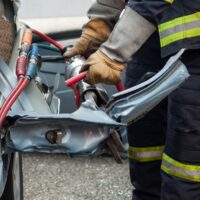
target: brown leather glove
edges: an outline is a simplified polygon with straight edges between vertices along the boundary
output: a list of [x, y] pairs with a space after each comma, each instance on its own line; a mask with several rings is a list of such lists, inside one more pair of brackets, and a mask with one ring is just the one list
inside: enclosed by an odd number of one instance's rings
[[120, 77], [121, 73], [125, 66], [125, 64], [119, 62], [114, 60], [112, 60], [99, 50], [98, 50], [88, 58], [85, 64], [81, 69], [80, 72], [87, 71], [88, 69], [87, 77], [86, 75], [85, 81], [90, 84], [102, 83], [111, 84], [116, 84], [120, 82]]
[[104, 20], [100, 19], [94, 19], [92, 20], [91, 20], [84, 26], [81, 37], [80, 38], [75, 44], [73, 48], [69, 50], [64, 53], [64, 56], [68, 58], [78, 55], [81, 55], [87, 58], [98, 49], [101, 44], [106, 41], [109, 36], [111, 32], [111, 28], [109, 26]]

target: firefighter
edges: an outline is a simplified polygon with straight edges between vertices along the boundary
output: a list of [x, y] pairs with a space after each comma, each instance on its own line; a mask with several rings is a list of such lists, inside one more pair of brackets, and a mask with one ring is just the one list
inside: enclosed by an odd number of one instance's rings
[[[101, 44], [106, 40], [118, 19], [122, 11], [125, 7], [125, 1], [116, 0], [108, 4], [102, 4], [101, 1], [95, 2], [89, 10], [88, 13], [90, 20], [84, 27], [82, 32], [82, 36], [74, 46], [74, 47], [65, 53], [65, 57], [71, 57], [80, 54], [84, 55], [86, 58], [96, 51]], [[134, 146], [137, 147], [161, 146], [163, 147], [165, 139], [166, 119], [166, 100], [161, 103], [142, 119], [135, 123], [129, 126], [127, 130], [130, 149]], [[159, 71], [165, 63], [167, 59], [162, 59], [160, 56], [159, 37], [157, 32], [151, 36], [143, 47], [134, 55], [132, 59], [127, 65], [125, 75], [125, 87], [129, 88], [137, 84], [146, 72], [155, 72]], [[148, 163], [132, 158], [130, 152], [130, 176], [132, 184], [135, 188], [133, 191], [133, 196], [144, 199], [145, 197], [148, 198], [160, 199], [161, 175], [160, 176], [161, 152], [158, 158]]]
[[18, 9], [20, 4], [20, 1], [18, 0], [13, 1], [9, 0], [0, 0], [0, 42], [0, 58], [2, 58], [8, 65], [11, 56], [12, 50], [14, 44], [15, 34], [15, 29], [16, 29], [15, 25], [15, 21], [16, 17], [14, 17], [17, 12]]
[[[165, 0], [152, 1], [146, 0], [142, 1], [130, 0], [123, 14], [114, 27], [110, 26], [110, 22], [116, 19], [112, 13], [121, 10], [123, 1], [104, 1], [98, 0], [99, 7], [93, 10], [92, 16], [91, 20], [97, 19], [101, 19], [100, 10], [113, 8], [113, 12], [109, 12], [108, 19], [103, 19], [112, 30], [107, 40], [103, 43], [99, 42], [100, 48], [87, 59], [87, 63], [83, 66], [82, 70], [88, 70], [86, 80], [89, 83], [94, 84], [101, 82], [112, 84], [117, 84], [120, 80], [120, 74], [133, 54], [133, 60], [146, 60], [152, 49], [151, 43], [158, 29], [160, 40], [160, 50], [163, 58], [151, 56], [152, 62], [155, 58], [162, 63], [168, 57], [179, 51], [180, 49], [185, 48], [186, 50], [182, 57], [182, 59], [191, 75], [189, 79], [179, 88], [168, 97], [167, 125], [165, 147], [164, 144], [164, 136], [158, 134], [165, 131], [161, 129], [165, 127], [164, 118], [158, 133], [154, 135], [147, 132], [144, 134], [139, 132], [141, 125], [138, 121], [138, 126], [133, 126], [136, 132], [129, 133], [129, 142], [130, 172], [133, 178], [132, 182], [136, 188], [133, 194], [133, 199], [152, 200], [150, 199], [178, 200], [183, 199], [188, 200], [195, 199], [199, 199], [200, 193], [200, 134], [199, 121], [200, 91], [199, 93], [200, 83], [199, 77], [200, 69], [199, 63], [200, 43], [200, 30], [199, 25], [200, 17], [199, 13], [200, 9], [200, 5], [198, 1], [189, 2], [185, 0]], [[149, 129], [153, 129], [155, 125], [150, 122], [144, 125]], [[88, 44], [86, 51], [93, 45], [90, 38]], [[158, 172], [160, 166], [161, 167], [162, 183]], [[133, 66], [132, 76], [138, 71]], [[160, 165], [159, 161], [162, 156], [162, 164]], [[84, 35], [86, 29], [82, 29]], [[134, 171], [135, 177], [133, 175]]]

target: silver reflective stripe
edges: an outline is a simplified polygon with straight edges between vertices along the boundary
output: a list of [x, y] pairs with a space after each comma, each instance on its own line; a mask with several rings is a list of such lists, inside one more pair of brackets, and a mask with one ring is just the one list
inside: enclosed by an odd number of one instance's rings
[[179, 25], [176, 26], [168, 29], [161, 32], [160, 33], [160, 37], [161, 39], [166, 37], [175, 33], [182, 32], [186, 30], [189, 30], [200, 27], [200, 20], [198, 21], [192, 22]]
[[164, 172], [170, 175], [175, 176], [180, 178], [189, 180], [191, 181], [200, 182], [200, 166], [197, 165], [185, 164], [175, 160], [166, 154], [163, 154], [163, 159], [162, 163], [161, 168]]
[[164, 147], [164, 146], [147, 147], [131, 147], [130, 145], [129, 150], [129, 158], [132, 159], [142, 162], [145, 162], [157, 160], [161, 160]]

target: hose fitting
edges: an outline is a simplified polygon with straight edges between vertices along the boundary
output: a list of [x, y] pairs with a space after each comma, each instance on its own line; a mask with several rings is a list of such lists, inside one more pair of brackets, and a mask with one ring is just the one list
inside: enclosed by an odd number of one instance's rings
[[32, 40], [32, 30], [30, 29], [26, 29], [23, 34], [21, 44], [21, 48], [19, 52], [19, 56], [16, 63], [16, 74], [18, 78], [22, 76], [25, 76], [26, 72], [27, 58], [29, 50]]
[[32, 30], [30, 29], [25, 29], [25, 30], [22, 37], [21, 46], [22, 46], [26, 45], [28, 48], [29, 49], [31, 45], [32, 41]]
[[41, 61], [40, 63], [41, 58], [40, 56], [38, 47], [36, 45], [32, 45], [30, 50], [29, 57], [29, 63], [28, 61], [26, 76], [30, 78], [31, 79], [32, 79], [36, 76], [37, 72], [40, 67], [40, 65]]

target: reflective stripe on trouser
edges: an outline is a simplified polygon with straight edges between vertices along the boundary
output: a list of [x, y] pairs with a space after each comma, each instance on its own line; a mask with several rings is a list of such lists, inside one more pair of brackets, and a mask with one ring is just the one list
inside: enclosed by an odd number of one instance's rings
[[163, 157], [161, 168], [164, 172], [173, 176], [175, 176], [183, 179], [187, 179], [187, 180], [200, 182], [200, 166], [196, 165], [185, 164], [180, 162], [176, 160], [175, 160], [166, 154], [164, 152]]
[[163, 151], [164, 150], [164, 146], [160, 146], [146, 147], [135, 147], [129, 146], [129, 152], [128, 157], [131, 159], [138, 160], [136, 161], [142, 162], [146, 162], [158, 160], [161, 160]]
[[[127, 128], [129, 145], [135, 148], [133, 148], [130, 148], [130, 156], [136, 154], [132, 150], [141, 148], [146, 147], [151, 147], [160, 146], [164, 145], [165, 137], [166, 115], [165, 117], [166, 109], [166, 101], [161, 103], [159, 105], [141, 119]], [[151, 156], [151, 161], [140, 162], [138, 159], [129, 158], [130, 168], [130, 176], [133, 187], [134, 185], [133, 196], [133, 200], [160, 200], [161, 182], [160, 168], [161, 164], [161, 160], [155, 160], [153, 161]], [[143, 46], [134, 56], [132, 60], [128, 65], [126, 69], [126, 80], [125, 84], [126, 88], [128, 88], [136, 84], [143, 76], [147, 72], [157, 72], [164, 65], [165, 61], [160, 58], [160, 53], [159, 40], [158, 33], [154, 33], [151, 37]], [[137, 153], [137, 157], [141, 156], [146, 159], [152, 151], [144, 152], [137, 152]], [[157, 148], [155, 152], [157, 158]]]
[[173, 0], [164, 0], [169, 3], [173, 3], [175, 1]]
[[195, 37], [200, 36], [200, 12], [196, 12], [196, 13], [181, 17], [179, 17], [170, 21], [160, 24], [158, 27], [159, 32], [160, 36], [160, 41], [161, 47], [164, 47], [173, 43], [180, 40], [191, 38]]
[[168, 124], [166, 136], [165, 150], [164, 150], [162, 166], [162, 191], [161, 195], [163, 200], [196, 200], [200, 199], [200, 113], [200, 50], [188, 50], [182, 57], [183, 62], [185, 63], [189, 71], [191, 76], [175, 91], [169, 95], [168, 102]]

